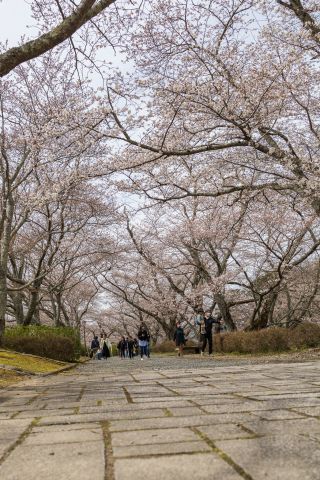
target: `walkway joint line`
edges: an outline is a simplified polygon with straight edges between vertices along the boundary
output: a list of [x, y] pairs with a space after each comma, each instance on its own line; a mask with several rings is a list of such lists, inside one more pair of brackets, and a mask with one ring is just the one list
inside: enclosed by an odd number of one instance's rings
[[37, 417], [32, 420], [32, 421], [28, 426], [21, 434], [15, 442], [5, 451], [3, 455], [0, 459], [0, 467], [4, 462], [16, 448], [17, 447], [21, 444], [22, 444], [24, 440], [28, 437], [32, 430], [38, 423], [40, 421], [41, 417]]
[[110, 424], [108, 421], [101, 421], [100, 423], [103, 433], [104, 444], [105, 466], [105, 480], [115, 480], [114, 469], [114, 461], [112, 445], [110, 429], [109, 430]]
[[205, 442], [206, 442], [213, 452], [217, 454], [220, 458], [230, 465], [243, 479], [248, 480], [254, 480], [252, 476], [245, 471], [242, 467], [232, 460], [233, 459], [229, 456], [215, 445], [215, 444], [210, 438], [195, 427], [191, 427], [191, 430], [196, 434]]

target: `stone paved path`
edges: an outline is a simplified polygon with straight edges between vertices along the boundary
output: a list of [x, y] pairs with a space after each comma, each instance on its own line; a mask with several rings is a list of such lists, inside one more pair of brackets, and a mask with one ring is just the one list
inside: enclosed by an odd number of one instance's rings
[[0, 393], [0, 480], [88, 480], [131, 480], [135, 479], [166, 480], [239, 480], [243, 479], [320, 480], [320, 362], [276, 364], [236, 365], [201, 358], [156, 358], [142, 362], [138, 359], [132, 361], [116, 359], [106, 361], [93, 361], [58, 376], [35, 378]]

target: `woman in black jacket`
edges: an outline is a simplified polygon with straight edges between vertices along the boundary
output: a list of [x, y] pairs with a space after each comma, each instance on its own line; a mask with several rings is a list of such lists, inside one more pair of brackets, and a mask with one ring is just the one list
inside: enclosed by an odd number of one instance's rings
[[176, 330], [174, 334], [174, 340], [179, 350], [178, 355], [179, 356], [183, 356], [183, 348], [186, 342], [185, 337], [184, 331], [182, 326], [180, 322], [178, 322], [176, 326]]

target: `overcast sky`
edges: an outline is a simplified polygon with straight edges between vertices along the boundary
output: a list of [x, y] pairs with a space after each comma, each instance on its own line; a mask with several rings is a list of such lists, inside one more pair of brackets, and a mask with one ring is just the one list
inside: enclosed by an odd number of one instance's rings
[[0, 41], [3, 42], [7, 40], [9, 41], [10, 46], [14, 46], [22, 35], [33, 36], [35, 31], [27, 26], [31, 26], [33, 21], [30, 14], [30, 6], [23, 0], [0, 0]]

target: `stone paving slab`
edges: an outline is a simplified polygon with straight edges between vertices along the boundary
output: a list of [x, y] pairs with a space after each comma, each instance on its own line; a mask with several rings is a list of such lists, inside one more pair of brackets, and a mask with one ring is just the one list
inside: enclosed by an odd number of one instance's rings
[[24, 442], [24, 446], [35, 445], [49, 445], [53, 444], [76, 443], [83, 443], [95, 441], [102, 441], [103, 439], [101, 428], [95, 428], [97, 429], [89, 428], [91, 429], [73, 430], [68, 430], [53, 432], [52, 431], [48, 432], [40, 432], [32, 433], [28, 436]]
[[320, 452], [319, 443], [313, 440], [293, 435], [280, 435], [253, 439], [248, 439], [217, 442], [217, 446], [220, 448], [256, 480], [264, 480], [269, 477], [275, 480], [311, 480], [319, 478]]
[[210, 454], [195, 454], [191, 455], [182, 455], [155, 457], [146, 459], [124, 459], [115, 461], [115, 480], [132, 480], [132, 478], [141, 478], [141, 472], [146, 472], [155, 479], [160, 480], [176, 479], [193, 480], [208, 480], [217, 479], [240, 480], [243, 478], [235, 472], [233, 468], [217, 456]]
[[209, 439], [214, 441], [218, 440], [229, 439], [235, 439], [253, 437], [257, 436], [254, 431], [250, 432], [249, 428], [245, 429], [241, 424], [237, 424], [231, 423], [233, 424], [226, 424], [203, 426], [199, 426], [198, 429], [201, 433], [205, 434]]
[[40, 433], [61, 432], [70, 432], [80, 430], [92, 430], [94, 431], [101, 428], [101, 425], [98, 423], [79, 423], [77, 424], [67, 424], [63, 425], [63, 424], [40, 426], [36, 426], [32, 429], [32, 433]]
[[89, 472], [94, 472], [94, 478], [97, 480], [104, 480], [105, 475], [104, 460], [104, 447], [102, 443], [98, 442], [88, 442], [84, 443], [71, 443], [67, 445], [63, 444], [46, 445], [18, 446], [14, 451], [0, 467], [0, 476], [2, 480], [33, 480], [37, 479], [46, 480], [87, 480]]
[[301, 434], [320, 433], [320, 421], [316, 419], [308, 418], [302, 418], [298, 419], [282, 420], [265, 421], [261, 421], [257, 420], [253, 422], [243, 422], [242, 425], [247, 428], [254, 432], [258, 435], [272, 435], [276, 434], [280, 435], [295, 434]]
[[141, 477], [141, 472], [145, 472], [155, 480], [213, 480], [264, 480], [270, 478], [277, 480], [319, 480], [320, 450], [320, 402], [319, 361], [303, 363], [251, 364], [237, 360], [224, 362], [213, 359], [196, 357], [179, 359], [171, 357], [159, 357], [147, 361], [111, 359], [106, 362], [91, 361], [73, 370], [51, 377], [32, 378], [0, 392], [0, 480], [81, 480], [94, 474], [95, 480], [130, 480]]
[[179, 428], [171, 428], [150, 430], [118, 432], [112, 435], [112, 445], [115, 446], [142, 445], [160, 444], [164, 443], [169, 444], [175, 442], [190, 441], [194, 441], [198, 440], [198, 436], [191, 430], [187, 428]]

